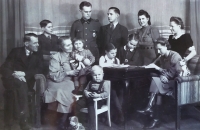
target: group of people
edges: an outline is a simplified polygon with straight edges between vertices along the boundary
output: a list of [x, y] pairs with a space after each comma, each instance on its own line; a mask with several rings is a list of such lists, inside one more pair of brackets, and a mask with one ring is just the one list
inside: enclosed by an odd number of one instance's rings
[[[97, 19], [91, 19], [92, 8], [92, 4], [86, 1], [82, 1], [79, 6], [82, 18], [75, 21], [71, 26], [70, 36], [63, 36], [59, 38], [53, 34], [52, 30], [53, 26], [52, 22], [48, 20], [41, 20], [40, 25], [43, 33], [38, 36], [32, 33], [25, 34], [24, 41], [24, 47], [14, 48], [9, 54], [5, 62], [0, 68], [3, 84], [5, 88], [5, 128], [10, 130], [13, 118], [18, 118], [20, 121], [20, 126], [22, 130], [28, 130], [31, 128], [27, 123], [27, 118], [29, 114], [28, 107], [28, 99], [27, 95], [28, 91], [33, 91], [34, 81], [34, 74], [43, 73], [47, 79], [47, 88], [44, 92], [45, 101], [48, 105], [48, 110], [56, 111], [60, 114], [57, 128], [60, 130], [66, 129], [65, 124], [69, 115], [73, 110], [74, 103], [73, 94], [81, 92], [85, 95], [89, 114], [89, 129], [94, 129], [95, 124], [94, 119], [95, 119], [93, 103], [91, 99], [99, 97], [105, 97], [109, 94], [107, 82], [103, 80], [103, 67], [110, 67], [117, 66], [121, 64], [125, 64], [139, 66], [152, 66], [161, 73], [153, 76], [150, 88], [151, 96], [147, 108], [137, 111], [144, 114], [154, 114], [153, 121], [144, 128], [153, 128], [160, 123], [159, 119], [161, 103], [161, 94], [173, 95], [172, 88], [174, 83], [173, 79], [181, 73], [182, 69], [179, 61], [186, 62], [196, 55], [196, 52], [190, 34], [184, 33], [183, 29], [184, 27], [182, 19], [178, 17], [170, 17], [170, 28], [173, 33], [168, 40], [160, 37], [159, 30], [151, 25], [150, 15], [144, 10], [138, 11], [138, 22], [141, 27], [133, 34], [128, 34], [128, 29], [119, 23], [120, 10], [116, 7], [110, 7], [107, 12], [109, 24], [102, 27]], [[112, 83], [111, 92], [111, 101], [114, 105], [117, 117], [114, 119], [119, 124], [124, 122], [124, 117], [122, 108], [123, 98], [123, 89], [120, 85], [120, 81], [116, 83]], [[50, 55], [50, 61], [46, 61], [42, 58], [46, 55]], [[88, 74], [92, 75], [92, 80], [88, 81]], [[160, 61], [160, 67], [153, 61]], [[105, 102], [102, 102], [98, 105], [101, 105]]]

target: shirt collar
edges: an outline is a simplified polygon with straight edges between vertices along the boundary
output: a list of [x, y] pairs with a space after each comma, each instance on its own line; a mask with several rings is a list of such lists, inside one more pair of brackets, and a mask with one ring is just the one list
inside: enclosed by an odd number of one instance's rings
[[87, 20], [86, 20], [83, 18], [80, 19], [82, 24], [86, 23], [90, 24], [91, 20], [91, 18]]
[[[125, 44], [124, 49], [125, 50], [127, 50], [127, 46]], [[133, 52], [134, 49], [129, 49], [129, 51]]]
[[45, 34], [46, 38], [50, 38], [51, 40], [51, 35], [49, 34], [44, 33], [44, 36]]
[[26, 56], [29, 56], [31, 52], [27, 49], [26, 48], [25, 46], [25, 50]]
[[[114, 22], [116, 23], [112, 23], [115, 29], [116, 25], [117, 27], [118, 22]], [[111, 24], [111, 23], [110, 22], [110, 24]]]

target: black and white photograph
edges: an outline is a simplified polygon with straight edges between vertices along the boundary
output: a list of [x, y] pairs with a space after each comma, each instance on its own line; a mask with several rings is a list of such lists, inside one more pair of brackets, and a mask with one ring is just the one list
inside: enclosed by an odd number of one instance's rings
[[200, 0], [0, 0], [0, 119], [0, 130], [146, 130], [150, 129], [155, 130], [200, 130]]

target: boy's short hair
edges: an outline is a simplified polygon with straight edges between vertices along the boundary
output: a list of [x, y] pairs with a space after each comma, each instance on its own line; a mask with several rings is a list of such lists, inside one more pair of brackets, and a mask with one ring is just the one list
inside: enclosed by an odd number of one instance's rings
[[94, 65], [91, 69], [91, 73], [92, 75], [95, 70], [99, 70], [102, 71], [103, 74], [103, 68], [102, 67], [98, 65]]
[[135, 40], [135, 41], [139, 41], [139, 39], [138, 35], [134, 34], [129, 34], [128, 37], [128, 41]]
[[109, 10], [113, 9], [115, 13], [119, 14], [120, 16], [120, 10], [116, 7], [110, 7]]
[[41, 27], [46, 27], [48, 25], [46, 24], [53, 23], [51, 21], [47, 20], [42, 20], [40, 23], [40, 27], [43, 28]]
[[84, 6], [89, 7], [91, 6], [92, 8], [92, 4], [90, 2], [84, 1], [80, 3], [79, 8], [81, 10], [82, 10]]
[[118, 49], [111, 43], [106, 46], [105, 50], [108, 52], [114, 49]]

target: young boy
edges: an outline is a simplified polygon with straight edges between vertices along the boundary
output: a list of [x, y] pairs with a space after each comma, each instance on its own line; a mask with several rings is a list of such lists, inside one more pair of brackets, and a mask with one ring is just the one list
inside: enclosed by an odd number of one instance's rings
[[139, 54], [137, 50], [138, 38], [135, 34], [130, 34], [128, 37], [128, 42], [125, 46], [120, 48], [119, 53], [119, 59], [122, 65], [123, 64], [136, 65], [140, 65], [138, 58], [139, 60]]
[[[53, 31], [52, 30], [53, 26], [51, 21], [47, 20], [42, 20], [40, 23], [41, 28], [43, 32], [42, 34], [38, 36], [39, 50], [42, 54], [43, 55], [49, 55], [54, 53], [58, 51], [59, 51], [58, 38], [57, 36], [52, 34]], [[48, 73], [49, 67], [49, 63], [48, 61], [44, 61], [43, 64], [44, 69], [43, 67], [44, 72], [43, 72], [46, 76]]]
[[[98, 97], [104, 98], [108, 96], [110, 92], [109, 91], [110, 82], [102, 80], [104, 75], [102, 67], [98, 66], [99, 65], [94, 65], [92, 68], [92, 81], [90, 81], [84, 91], [84, 93], [86, 97], [86, 101], [88, 109], [89, 119], [89, 125], [90, 129], [94, 129], [95, 127], [95, 118], [94, 103], [93, 99], [96, 98], [100, 98]], [[100, 100], [102, 101], [98, 101], [98, 108], [101, 108], [102, 105], [105, 104], [106, 101], [104, 100]]]

